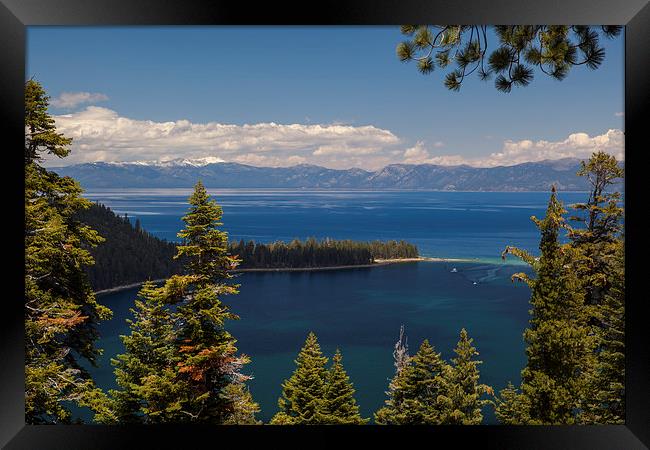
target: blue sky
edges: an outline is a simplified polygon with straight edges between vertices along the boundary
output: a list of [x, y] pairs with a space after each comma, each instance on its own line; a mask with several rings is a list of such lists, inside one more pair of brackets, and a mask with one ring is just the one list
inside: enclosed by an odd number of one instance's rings
[[29, 27], [27, 76], [39, 80], [54, 100], [51, 109], [61, 130], [75, 139], [71, 156], [52, 165], [92, 161], [125, 161], [204, 157], [262, 165], [288, 165], [305, 162], [340, 168], [355, 166], [372, 169], [394, 162], [491, 165], [569, 155], [573, 148], [578, 156], [594, 145], [614, 153], [622, 151], [624, 80], [624, 37], [603, 41], [607, 59], [596, 72], [583, 66], [575, 68], [561, 83], [536, 72], [532, 85], [504, 94], [472, 75], [458, 92], [450, 92], [441, 84], [445, 72], [440, 69], [429, 75], [419, 74], [414, 65], [399, 62], [394, 49], [403, 37], [396, 27]]

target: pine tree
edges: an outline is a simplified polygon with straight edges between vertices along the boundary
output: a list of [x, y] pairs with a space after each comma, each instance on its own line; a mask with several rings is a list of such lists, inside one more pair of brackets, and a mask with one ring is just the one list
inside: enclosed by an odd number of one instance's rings
[[164, 300], [161, 289], [156, 288], [153, 282], [145, 282], [142, 287], [135, 302], [135, 307], [130, 310], [134, 316], [134, 320], [127, 319], [131, 330], [130, 335], [120, 337], [125, 348], [125, 353], [119, 355], [111, 361], [115, 367], [116, 382], [122, 389], [109, 392], [114, 401], [115, 415], [119, 423], [157, 423], [181, 421], [178, 397], [178, 393], [183, 391], [185, 386], [179, 385], [174, 368], [179, 360], [175, 347], [175, 333], [172, 315]]
[[186, 258], [186, 275], [176, 275], [167, 280], [164, 290], [167, 303], [179, 303], [173, 319], [179, 323], [176, 332], [179, 361], [177, 365], [178, 377], [189, 389], [179, 401], [180, 411], [189, 422], [230, 423], [237, 421], [244, 423], [255, 423], [252, 413], [259, 410], [248, 393], [244, 383], [252, 377], [241, 374], [241, 368], [250, 361], [246, 355], [237, 355], [236, 339], [224, 329], [225, 321], [238, 319], [220, 299], [224, 295], [237, 294], [239, 285], [227, 284], [232, 275], [228, 272], [237, 266], [238, 260], [227, 253], [228, 234], [219, 229], [221, 225], [222, 209], [215, 201], [211, 200], [203, 184], [199, 181], [189, 199], [190, 211], [182, 218], [186, 225], [178, 234], [183, 243], [177, 247], [177, 258]]
[[239, 262], [227, 253], [227, 234], [219, 229], [222, 210], [210, 197], [202, 184], [198, 182], [190, 199], [190, 211], [183, 219], [187, 226], [177, 234], [184, 240], [177, 248], [176, 258], [181, 258], [185, 264], [185, 275], [173, 275], [158, 289], [150, 283], [144, 285], [136, 302], [135, 321], [130, 321], [131, 335], [121, 337], [127, 351], [115, 360], [117, 382], [123, 389], [112, 392], [115, 415], [124, 422], [162, 423], [171, 422], [192, 422], [216, 424], [257, 424], [254, 416], [259, 410], [245, 383], [250, 377], [241, 373], [241, 368], [250, 360], [244, 355], [237, 355], [236, 341], [224, 328], [226, 320], [238, 319], [220, 299], [221, 295], [236, 294], [238, 286], [226, 283], [232, 276], [227, 272]]
[[569, 229], [569, 237], [574, 247], [580, 251], [581, 260], [576, 265], [583, 283], [585, 291], [585, 304], [590, 305], [598, 305], [608, 289], [610, 280], [609, 273], [615, 270], [612, 263], [612, 257], [617, 252], [621, 242], [623, 209], [619, 204], [621, 197], [620, 192], [609, 192], [608, 188], [623, 177], [623, 169], [619, 167], [615, 158], [603, 152], [598, 152], [593, 154], [588, 162], [581, 162], [581, 168], [576, 174], [587, 178], [592, 187], [588, 202], [572, 205], [577, 214], [570, 219], [577, 222], [582, 226]]
[[[531, 217], [541, 231], [540, 257], [536, 258], [524, 251], [509, 247], [503, 252], [515, 254], [531, 265], [537, 276], [530, 279], [525, 273], [516, 274], [512, 278], [525, 281], [531, 288], [531, 312], [530, 327], [524, 331], [524, 339], [527, 344], [527, 365], [522, 371], [522, 381], [521, 392], [529, 409], [519, 417], [530, 417], [528, 424], [573, 424], [579, 420], [576, 414], [586, 390], [585, 376], [593, 363], [594, 340], [588, 325], [588, 317], [583, 306], [585, 297], [573, 264], [578, 257], [574, 249], [567, 245], [561, 245], [558, 240], [560, 231], [567, 227], [563, 215], [566, 211], [558, 200], [553, 186], [545, 218], [541, 220]], [[508, 408], [501, 407], [502, 412]]]
[[97, 303], [84, 269], [94, 262], [87, 249], [103, 241], [95, 231], [74, 219], [75, 213], [90, 206], [90, 202], [81, 197], [82, 190], [78, 183], [69, 177], [60, 177], [39, 165], [43, 153], [65, 158], [72, 140], [56, 132], [54, 121], [47, 111], [49, 98], [39, 83], [32, 79], [25, 86], [25, 331], [25, 397], [26, 421], [31, 424], [69, 422], [72, 417], [67, 405], [89, 406], [96, 411], [106, 411], [106, 397], [94, 384], [88, 373], [81, 365], [81, 359], [93, 364], [101, 351], [95, 347], [97, 322], [110, 318], [111, 310]]
[[361, 425], [367, 423], [368, 419], [363, 419], [359, 413], [359, 408], [354, 397], [355, 390], [342, 364], [342, 356], [339, 350], [337, 349], [333, 358], [333, 362], [332, 366], [329, 370], [324, 395], [324, 406], [325, 422], [329, 424], [340, 425]]
[[310, 332], [295, 362], [296, 368], [291, 377], [282, 384], [283, 391], [278, 403], [280, 411], [273, 417], [271, 424], [284, 425], [313, 425], [326, 423], [326, 414], [324, 401], [327, 381], [327, 374], [326, 364], [328, 359], [322, 353], [315, 334]]
[[385, 401], [386, 405], [375, 413], [375, 423], [382, 425], [400, 425], [439, 424], [441, 420], [438, 399], [439, 395], [443, 394], [444, 384], [443, 374], [448, 370], [447, 364], [429, 343], [428, 340], [424, 340], [416, 354], [408, 359], [407, 364], [397, 371], [395, 376], [391, 382], [387, 394], [389, 398]]
[[472, 345], [473, 339], [469, 338], [464, 327], [460, 333], [460, 338], [455, 349], [456, 357], [452, 359], [453, 366], [447, 366], [443, 374], [444, 384], [443, 394], [438, 397], [438, 403], [441, 408], [441, 416], [440, 423], [444, 424], [467, 425], [481, 424], [483, 417], [480, 409], [489, 402], [480, 398], [483, 394], [492, 392], [491, 387], [477, 383], [480, 375], [478, 365], [482, 363], [474, 358], [479, 353]]
[[624, 388], [625, 374], [624, 357], [625, 289], [623, 225], [622, 226], [623, 209], [620, 205], [621, 193], [609, 189], [625, 175], [614, 157], [603, 152], [593, 154], [588, 162], [582, 162], [578, 175], [586, 177], [592, 187], [588, 202], [572, 206], [578, 214], [571, 218], [582, 226], [568, 230], [573, 248], [580, 254], [573, 266], [579, 275], [585, 295], [585, 305], [593, 332], [597, 337], [596, 360], [592, 370], [589, 374], [589, 388], [583, 404], [584, 413], [582, 419], [586, 423], [624, 423]]

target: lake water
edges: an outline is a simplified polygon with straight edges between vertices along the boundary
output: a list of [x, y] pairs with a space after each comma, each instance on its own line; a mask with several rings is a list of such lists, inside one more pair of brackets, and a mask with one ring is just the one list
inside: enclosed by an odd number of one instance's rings
[[[342, 350], [345, 366], [356, 389], [356, 397], [364, 417], [368, 417], [384, 403], [388, 380], [394, 373], [392, 351], [402, 323], [405, 327], [412, 355], [425, 337], [449, 360], [461, 329], [466, 328], [481, 355], [481, 381], [499, 391], [510, 380], [517, 384], [525, 359], [522, 333], [528, 322], [528, 287], [510, 282], [511, 274], [528, 269], [512, 259], [503, 264], [499, 255], [506, 245], [515, 245], [536, 253], [539, 236], [529, 216], [543, 217], [549, 193], [374, 192], [254, 190], [208, 190], [223, 208], [223, 224], [232, 239], [251, 239], [262, 242], [306, 237], [365, 240], [405, 239], [418, 245], [421, 255], [478, 259], [467, 263], [426, 262], [399, 264], [374, 268], [315, 272], [255, 273], [240, 274], [236, 281], [241, 284], [240, 294], [222, 299], [242, 318], [226, 326], [238, 339], [237, 347], [253, 359], [245, 369], [255, 377], [249, 384], [253, 395], [262, 408], [259, 418], [267, 422], [276, 411], [282, 382], [296, 368], [293, 362], [309, 331], [314, 331], [329, 358], [337, 347]], [[144, 228], [158, 236], [172, 241], [183, 224], [180, 218], [187, 210], [188, 189], [119, 190], [87, 191], [86, 198], [106, 204], [117, 213], [139, 218]], [[118, 335], [129, 333], [126, 322], [137, 288], [100, 296], [100, 301], [114, 310], [114, 318], [100, 325], [101, 338], [98, 345], [106, 350], [93, 374], [101, 388], [115, 388], [110, 358], [123, 351]], [[585, 201], [585, 193], [559, 193], [565, 204]], [[486, 422], [494, 422], [493, 414], [486, 408]]]

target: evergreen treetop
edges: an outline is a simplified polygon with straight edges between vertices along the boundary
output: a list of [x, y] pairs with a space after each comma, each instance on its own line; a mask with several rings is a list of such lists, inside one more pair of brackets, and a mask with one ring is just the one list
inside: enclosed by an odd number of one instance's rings
[[472, 425], [481, 424], [483, 417], [481, 408], [490, 402], [486, 400], [481, 400], [481, 396], [486, 393], [492, 393], [491, 387], [479, 383], [480, 376], [478, 366], [483, 362], [475, 359], [479, 353], [473, 345], [473, 340], [469, 337], [464, 327], [460, 333], [460, 338], [454, 351], [456, 355], [452, 360], [453, 366], [447, 366], [443, 376], [445, 383], [444, 393], [438, 399], [438, 403], [442, 405], [441, 424]]
[[187, 257], [187, 268], [190, 273], [201, 278], [201, 283], [232, 278], [228, 271], [235, 268], [238, 263], [237, 259], [228, 254], [228, 233], [218, 228], [223, 225], [221, 221], [222, 215], [222, 208], [213, 200], [209, 196], [203, 183], [199, 180], [196, 185], [193, 193], [189, 199], [190, 207], [189, 211], [182, 219], [185, 223], [185, 228], [178, 233], [178, 237], [182, 239], [183, 244], [177, 247], [177, 253], [176, 258]]
[[324, 396], [324, 411], [325, 417], [324, 421], [329, 424], [344, 425], [361, 425], [367, 423], [368, 419], [363, 419], [359, 413], [359, 408], [354, 397], [355, 390], [343, 366], [341, 352], [337, 349], [332, 360], [332, 365], [328, 373]]
[[326, 365], [328, 358], [323, 355], [315, 334], [310, 332], [295, 362], [296, 368], [291, 377], [282, 384], [283, 392], [278, 402], [279, 411], [272, 420], [270, 424], [305, 424], [310, 425], [327, 423], [324, 399], [328, 375]]
[[25, 127], [26, 131], [25, 142], [25, 163], [28, 164], [39, 161], [42, 158], [41, 153], [52, 154], [60, 158], [67, 156], [70, 151], [69, 147], [72, 142], [72, 138], [67, 138], [61, 133], [56, 133], [55, 121], [48, 112], [49, 101], [50, 97], [46, 93], [41, 84], [33, 79], [29, 79], [25, 85]]
[[428, 340], [424, 340], [416, 354], [408, 359], [408, 363], [396, 372], [395, 376], [391, 382], [386, 405], [375, 413], [375, 423], [385, 425], [395, 425], [440, 424], [440, 410], [438, 404], [438, 397], [442, 394], [444, 386], [443, 374], [447, 369], [447, 364], [429, 343]]

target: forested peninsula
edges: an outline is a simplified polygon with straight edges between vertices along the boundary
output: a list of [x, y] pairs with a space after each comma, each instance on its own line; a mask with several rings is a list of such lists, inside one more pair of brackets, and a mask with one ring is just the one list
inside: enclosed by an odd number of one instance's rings
[[[88, 248], [96, 263], [86, 269], [91, 285], [95, 291], [113, 290], [123, 287], [133, 287], [147, 280], [163, 279], [175, 274], [182, 274], [183, 258], [175, 259], [177, 244], [157, 237], [143, 229], [139, 220], [132, 221], [127, 214], [120, 216], [103, 204], [94, 203], [90, 208], [78, 211], [76, 219], [95, 230], [106, 240], [93, 248]], [[340, 268], [368, 267], [400, 261], [416, 261], [421, 259], [416, 245], [400, 240], [361, 242], [357, 241], [309, 238], [303, 241], [295, 239], [288, 243], [280, 241], [265, 243], [243, 240], [228, 243], [228, 252], [240, 261], [230, 269], [233, 271], [294, 270], [316, 270]]]

